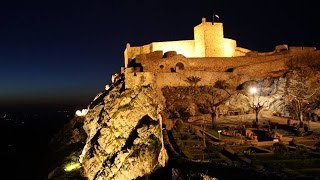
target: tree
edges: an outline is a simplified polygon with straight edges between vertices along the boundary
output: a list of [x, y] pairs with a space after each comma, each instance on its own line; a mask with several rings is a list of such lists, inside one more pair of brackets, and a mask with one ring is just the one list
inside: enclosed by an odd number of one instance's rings
[[[248, 102], [249, 106], [255, 113], [255, 119], [254, 124], [257, 125], [258, 125], [259, 119], [259, 114], [260, 112], [264, 107], [266, 103], [269, 99], [268, 97], [263, 98], [260, 96], [265, 95], [270, 93], [266, 92], [269, 91], [267, 87], [271, 85], [268, 83], [264, 83], [268, 81], [267, 80], [265, 81], [255, 82], [249, 86], [247, 90], [246, 90], [248, 94]], [[250, 95], [252, 95], [252, 99], [250, 102]]]
[[224, 80], [219, 80], [215, 82], [214, 87], [218, 89], [224, 90], [229, 96], [231, 95], [229, 91], [227, 90], [232, 87], [231, 86], [231, 85]]
[[231, 89], [231, 85], [227, 83], [224, 81], [219, 80], [217, 81], [216, 81], [213, 87], [214, 88], [208, 88], [205, 93], [208, 95], [208, 96], [205, 102], [206, 102], [205, 106], [206, 106], [211, 116], [212, 125], [214, 128], [217, 115], [217, 112], [219, 105], [223, 104], [231, 95], [229, 91]]
[[313, 74], [309, 74], [311, 73], [310, 69], [306, 68], [301, 68], [293, 71], [287, 74], [286, 95], [286, 99], [288, 107], [286, 108], [291, 109], [291, 111], [295, 114], [296, 118], [300, 121], [300, 127], [302, 127], [303, 123], [304, 112], [305, 113], [311, 110], [311, 104], [317, 99], [317, 95], [319, 95], [319, 84], [320, 86], [319, 78]]
[[251, 109], [255, 112], [255, 125], [258, 125], [258, 121], [260, 121], [258, 119], [259, 113], [263, 108], [266, 101], [262, 102], [260, 100], [260, 94], [258, 94], [257, 101], [255, 101], [256, 97], [255, 99], [255, 95], [253, 95], [253, 99], [252, 103], [249, 104]]

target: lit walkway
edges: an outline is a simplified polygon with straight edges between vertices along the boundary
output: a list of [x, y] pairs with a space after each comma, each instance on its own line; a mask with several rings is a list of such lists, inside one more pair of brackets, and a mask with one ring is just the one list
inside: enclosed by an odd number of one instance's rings
[[[229, 116], [221, 117], [217, 118], [216, 123], [235, 125], [240, 125], [240, 123], [246, 123], [244, 122], [251, 123], [256, 119], [255, 118], [255, 114], [246, 114], [244, 115], [233, 116]], [[274, 123], [285, 124], [287, 123], [288, 118], [275, 116], [269, 113], [261, 113], [259, 116], [259, 124], [267, 124], [269, 120]], [[320, 122], [316, 122], [310, 121], [309, 124], [312, 131], [320, 134]], [[291, 124], [295, 123], [299, 123], [299, 121], [297, 120], [292, 120], [291, 118]], [[305, 121], [303, 122], [306, 124], [309, 122]]]

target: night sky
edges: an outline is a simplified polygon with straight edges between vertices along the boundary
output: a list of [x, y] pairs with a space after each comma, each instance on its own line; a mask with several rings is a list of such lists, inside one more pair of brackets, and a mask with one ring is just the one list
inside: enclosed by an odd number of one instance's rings
[[193, 27], [201, 23], [201, 17], [206, 17], [209, 22], [214, 14], [218, 14], [224, 25], [224, 31], [225, 37], [237, 40], [238, 46], [253, 50], [266, 51], [272, 51], [275, 45], [284, 43], [293, 46], [320, 46], [320, 30], [319, 26], [320, 18], [318, 7], [314, 1], [295, 1], [289, 0], [281, 1], [269, 0], [263, 1], [199, 0], [195, 1], [177, 0], [102, 0], [98, 1], [46, 0], [37, 1], [31, 0], [22, 1], [14, 0], [0, 1], [0, 106], [37, 105], [48, 105], [52, 104], [64, 106], [75, 105], [81, 105], [85, 106], [94, 98], [96, 94], [104, 89], [104, 85], [110, 82], [112, 74], [119, 71], [123, 63], [123, 52], [128, 41], [134, 47], [157, 41], [186, 40], [193, 39]]

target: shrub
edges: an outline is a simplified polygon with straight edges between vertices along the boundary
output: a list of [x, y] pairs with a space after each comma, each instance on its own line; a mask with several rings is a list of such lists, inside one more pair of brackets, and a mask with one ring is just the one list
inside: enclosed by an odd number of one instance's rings
[[187, 81], [190, 85], [191, 86], [196, 86], [199, 81], [201, 81], [201, 78], [196, 76], [189, 76], [191, 77], [187, 77], [186, 83]]

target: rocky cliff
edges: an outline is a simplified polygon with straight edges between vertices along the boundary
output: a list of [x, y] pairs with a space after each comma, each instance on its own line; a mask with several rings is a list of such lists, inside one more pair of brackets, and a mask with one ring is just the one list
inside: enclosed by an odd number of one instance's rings
[[151, 87], [147, 87], [141, 86], [134, 89], [125, 90], [124, 85], [124, 80], [119, 80], [114, 84], [112, 84], [108, 90], [98, 95], [92, 103], [84, 121], [84, 128], [88, 137], [80, 158], [83, 170], [83, 175], [89, 179], [133, 179], [150, 174], [159, 167], [164, 166], [167, 160], [167, 154], [163, 144], [162, 135], [162, 129], [161, 118], [159, 114], [161, 108], [157, 103], [155, 94]]
[[162, 120], [159, 114], [161, 107], [156, 101], [156, 96], [154, 91], [151, 87], [145, 86], [140, 86], [134, 89], [126, 90], [125, 87], [124, 78], [118, 78], [116, 82], [108, 86], [107, 90], [98, 94], [92, 103], [88, 107], [88, 111], [83, 120], [83, 128], [87, 137], [80, 153], [78, 159], [81, 164], [81, 175], [89, 179], [135, 179], [139, 177], [143, 177], [149, 175], [159, 168], [165, 166], [168, 158], [167, 153], [164, 147], [162, 135]]

